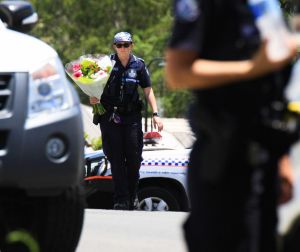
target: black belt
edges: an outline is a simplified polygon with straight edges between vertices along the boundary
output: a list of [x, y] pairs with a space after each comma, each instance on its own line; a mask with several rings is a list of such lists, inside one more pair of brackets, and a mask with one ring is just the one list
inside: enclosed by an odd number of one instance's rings
[[111, 112], [115, 112], [121, 115], [128, 115], [137, 113], [141, 111], [139, 104], [132, 104], [125, 106], [115, 106], [107, 104], [103, 104], [103, 105], [106, 110], [107, 111]]

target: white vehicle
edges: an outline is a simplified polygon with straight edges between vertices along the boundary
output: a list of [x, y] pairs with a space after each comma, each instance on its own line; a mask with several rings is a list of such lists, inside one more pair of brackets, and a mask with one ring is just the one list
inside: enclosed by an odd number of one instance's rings
[[143, 153], [143, 159], [140, 171], [140, 182], [138, 195], [140, 200], [140, 208], [143, 210], [148, 210], [150, 211], [155, 210], [160, 211], [165, 210], [182, 211], [186, 211], [189, 209], [187, 193], [187, 186], [186, 182], [188, 161], [190, 149], [180, 150], [161, 150], [145, 150]]
[[58, 251], [71, 252], [75, 251], [81, 232], [84, 213], [84, 198], [81, 192], [81, 186], [83, 175], [82, 168], [84, 164], [84, 158], [83, 127], [79, 100], [77, 94], [66, 77], [62, 63], [56, 51], [45, 43], [38, 39], [23, 33], [30, 30], [37, 21], [37, 15], [34, 11], [32, 5], [26, 1], [0, 1], [0, 251], [29, 251], [13, 238], [8, 238], [17, 234], [20, 242], [25, 240], [24, 235], [34, 241], [41, 251]]
[[[186, 179], [188, 160], [190, 149], [179, 150], [159, 149], [145, 149], [143, 152], [143, 159], [140, 171], [140, 179], [138, 192], [138, 196], [141, 210], [152, 211], [188, 211], [189, 207], [189, 203], [187, 194]], [[85, 180], [88, 208], [111, 208], [113, 203], [112, 198], [113, 186], [112, 188], [111, 172], [109, 164], [101, 149], [92, 153], [86, 154], [86, 175]]]

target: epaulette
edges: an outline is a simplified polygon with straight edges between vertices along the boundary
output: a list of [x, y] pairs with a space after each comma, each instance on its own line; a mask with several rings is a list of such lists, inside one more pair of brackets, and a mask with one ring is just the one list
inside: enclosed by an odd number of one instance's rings
[[144, 60], [143, 59], [138, 57], [134, 55], [133, 56], [134, 60], [136, 61], [140, 61], [144, 63], [145, 64]]
[[144, 64], [145, 62], [142, 58], [138, 58], [138, 60], [142, 61]]

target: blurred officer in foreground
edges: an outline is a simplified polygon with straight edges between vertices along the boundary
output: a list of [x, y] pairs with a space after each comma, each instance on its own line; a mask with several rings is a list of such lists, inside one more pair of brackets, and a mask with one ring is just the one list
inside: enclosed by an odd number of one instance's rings
[[107, 112], [101, 116], [94, 116], [94, 124], [100, 123], [100, 127], [102, 135], [103, 150], [111, 165], [114, 188], [114, 209], [119, 210], [132, 210], [138, 207], [137, 192], [139, 176], [139, 171], [142, 159], [143, 139], [141, 109], [142, 111], [142, 102], [139, 98], [138, 87], [142, 88], [145, 96], [153, 111], [153, 121], [154, 127], [160, 131], [164, 128], [158, 113], [156, 101], [151, 85], [150, 76], [143, 60], [132, 54], [133, 44], [132, 36], [127, 32], [121, 32], [114, 35], [113, 46], [116, 53], [111, 55], [111, 59], [116, 61], [110, 77], [105, 87], [100, 101], [94, 97], [89, 98], [92, 105], [101, 102]]
[[225, 0], [177, 0], [175, 4], [175, 19], [174, 28], [166, 55], [166, 75], [168, 86], [173, 89], [193, 89], [197, 102], [190, 107], [190, 123], [197, 137], [191, 153], [189, 167], [189, 186], [191, 202], [191, 212], [184, 226], [186, 239], [190, 252], [276, 252], [275, 240], [277, 215], [276, 208], [278, 201], [278, 162], [281, 157], [285, 158], [291, 144], [297, 140], [298, 135], [273, 128], [274, 117], [281, 116], [280, 111], [275, 111], [272, 105], [283, 100], [283, 89], [290, 75], [290, 64], [296, 53], [296, 46], [292, 38], [289, 47], [289, 53], [283, 60], [271, 61], [266, 54], [267, 41], [262, 42], [246, 0], [229, 1]]

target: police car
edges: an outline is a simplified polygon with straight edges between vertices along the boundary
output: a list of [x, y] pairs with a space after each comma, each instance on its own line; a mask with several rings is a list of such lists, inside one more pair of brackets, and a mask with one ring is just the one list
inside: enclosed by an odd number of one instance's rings
[[[155, 146], [145, 146], [142, 154], [143, 158], [140, 170], [140, 178], [138, 192], [138, 196], [140, 203], [140, 210], [151, 211], [189, 211], [189, 205], [186, 180], [188, 160], [190, 149], [186, 148], [175, 149], [169, 148], [155, 144]], [[85, 178], [85, 184], [88, 208], [104, 208], [109, 209], [113, 207], [112, 196], [113, 189], [110, 165], [102, 150], [88, 153], [85, 156], [86, 163], [85, 168], [86, 177]]]

